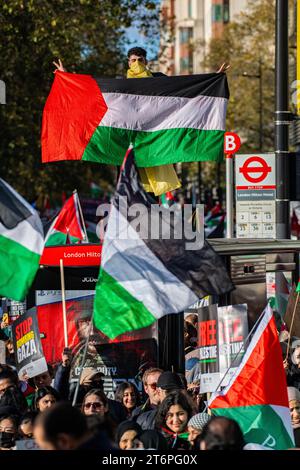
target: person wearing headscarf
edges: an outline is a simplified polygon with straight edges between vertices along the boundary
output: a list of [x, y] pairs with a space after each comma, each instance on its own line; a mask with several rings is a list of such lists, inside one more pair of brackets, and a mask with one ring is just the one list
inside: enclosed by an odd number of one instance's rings
[[138, 424], [133, 421], [127, 421], [121, 422], [118, 427], [116, 433], [116, 442], [119, 448], [123, 450], [128, 450], [132, 449], [137, 448], [136, 442], [135, 441], [136, 437], [142, 433], [142, 428]]
[[168, 445], [166, 440], [161, 433], [158, 432], [154, 430], [148, 430], [137, 436], [137, 440], [142, 444], [142, 448], [146, 450], [148, 449], [151, 450], [151, 449], [156, 450], [163, 452], [169, 451], [168, 450]]
[[206, 413], [199, 413], [191, 417], [188, 423], [188, 433], [189, 431], [188, 441], [190, 442], [191, 448], [195, 448], [195, 441], [197, 437], [201, 434], [202, 430], [205, 425], [211, 418], [211, 416]]

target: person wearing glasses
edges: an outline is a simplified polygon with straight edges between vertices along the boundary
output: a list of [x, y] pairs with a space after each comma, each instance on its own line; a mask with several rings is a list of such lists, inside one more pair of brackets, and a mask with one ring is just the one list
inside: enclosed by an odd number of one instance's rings
[[117, 424], [112, 415], [109, 408], [109, 402], [105, 394], [102, 390], [98, 389], [92, 389], [84, 397], [81, 409], [82, 413], [87, 416], [97, 415], [101, 419], [103, 430], [104, 428], [109, 436], [114, 436]]
[[81, 410], [83, 414], [88, 415], [86, 416], [95, 414], [103, 416], [109, 411], [108, 403], [107, 398], [105, 394], [102, 390], [98, 389], [91, 389], [84, 397]]
[[136, 421], [143, 413], [152, 411], [156, 408], [160, 401], [160, 400], [157, 388], [157, 382], [159, 378], [162, 373], [162, 369], [152, 367], [146, 370], [143, 375], [142, 380], [143, 385], [145, 394], [147, 397], [146, 401], [141, 405], [136, 407], [133, 411], [131, 415], [132, 420]]
[[155, 421], [158, 409], [158, 405], [164, 400], [167, 395], [174, 391], [183, 390], [184, 386], [183, 382], [179, 375], [173, 372], [169, 371], [163, 371], [158, 377], [157, 381], [155, 385], [155, 396], [156, 406], [152, 406], [150, 410], [143, 413], [137, 418], [136, 422], [141, 426], [143, 430], [151, 430], [155, 429]]

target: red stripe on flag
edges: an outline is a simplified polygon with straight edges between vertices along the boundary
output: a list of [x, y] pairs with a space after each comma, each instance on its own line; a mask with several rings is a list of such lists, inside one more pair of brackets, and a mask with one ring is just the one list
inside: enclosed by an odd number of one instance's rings
[[95, 80], [89, 75], [74, 74], [65, 72], [56, 72], [54, 81], [43, 111], [42, 132], [41, 138], [42, 148], [42, 161], [45, 163], [53, 161], [70, 160], [80, 160], [90, 139], [95, 131], [107, 110], [107, 106], [100, 90]]

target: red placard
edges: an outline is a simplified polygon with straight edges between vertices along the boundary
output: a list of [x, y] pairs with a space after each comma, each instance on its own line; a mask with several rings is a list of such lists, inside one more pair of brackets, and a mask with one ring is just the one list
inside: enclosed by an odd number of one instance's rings
[[62, 259], [65, 266], [99, 266], [101, 258], [102, 245], [98, 244], [79, 244], [77, 245], [68, 245], [49, 247], [45, 247], [45, 248], [40, 260], [40, 265], [55, 266], [60, 266], [60, 259]]

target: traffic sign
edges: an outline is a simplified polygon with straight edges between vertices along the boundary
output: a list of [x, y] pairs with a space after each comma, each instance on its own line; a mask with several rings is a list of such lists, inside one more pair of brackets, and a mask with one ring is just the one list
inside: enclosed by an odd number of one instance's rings
[[275, 212], [276, 183], [275, 166], [275, 154], [260, 154], [258, 155], [236, 155], [235, 160], [236, 190], [236, 234], [237, 238], [275, 238], [275, 225], [276, 221]]
[[232, 155], [237, 153], [239, 150], [241, 146], [241, 142], [239, 137], [236, 133], [226, 132], [224, 135], [224, 153], [229, 156], [233, 156]]
[[[252, 183], [261, 183], [268, 175], [272, 170], [271, 166], [269, 166], [263, 158], [258, 156], [254, 156], [249, 158], [244, 162], [243, 166], [239, 168], [239, 172], [242, 173], [246, 180]], [[250, 176], [256, 174], [258, 176]]]
[[236, 189], [239, 190], [263, 189], [270, 190], [275, 190], [276, 186], [275, 169], [275, 154], [261, 154], [259, 155], [236, 155], [235, 161], [236, 171]]

